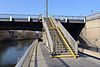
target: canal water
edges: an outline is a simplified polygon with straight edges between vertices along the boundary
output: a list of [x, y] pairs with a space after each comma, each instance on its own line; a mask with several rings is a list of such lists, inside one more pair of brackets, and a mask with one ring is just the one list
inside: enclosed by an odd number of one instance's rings
[[13, 67], [13, 64], [14, 66], [17, 62], [19, 57], [20, 58], [21, 58], [25, 52], [32, 43], [34, 40], [33, 39], [31, 40], [23, 40], [17, 41], [19, 40], [10, 41], [0, 42], [0, 67]]

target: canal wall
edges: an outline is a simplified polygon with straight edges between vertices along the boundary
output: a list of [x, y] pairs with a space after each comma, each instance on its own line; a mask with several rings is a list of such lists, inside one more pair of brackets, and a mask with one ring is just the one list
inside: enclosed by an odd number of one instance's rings
[[88, 41], [92, 44], [98, 47], [99, 49], [100, 47], [100, 13], [97, 13], [86, 17], [85, 25], [81, 32], [82, 35], [86, 38], [87, 38]]
[[0, 40], [6, 40], [11, 39], [11, 37], [8, 31], [6, 30], [0, 30]]

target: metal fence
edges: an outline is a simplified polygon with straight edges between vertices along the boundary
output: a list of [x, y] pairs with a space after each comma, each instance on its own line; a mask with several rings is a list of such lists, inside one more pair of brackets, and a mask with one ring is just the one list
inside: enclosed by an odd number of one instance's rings
[[53, 21], [57, 28], [58, 26], [60, 30], [63, 34], [67, 41], [68, 41], [69, 45], [71, 45], [71, 46], [74, 50], [77, 55], [78, 53], [78, 45], [76, 41], [74, 39], [69, 33], [63, 26], [60, 22], [59, 20], [57, 24], [57, 22], [53, 17], [52, 15], [51, 17]]
[[29, 67], [29, 66], [32, 56], [35, 46], [38, 45], [38, 40], [35, 40], [32, 44], [27, 50], [20, 60], [16, 65], [15, 67]]

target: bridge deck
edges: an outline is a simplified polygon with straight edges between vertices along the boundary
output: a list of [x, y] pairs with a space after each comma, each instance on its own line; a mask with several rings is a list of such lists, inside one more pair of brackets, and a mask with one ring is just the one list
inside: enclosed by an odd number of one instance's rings
[[36, 47], [34, 54], [33, 52], [33, 56], [30, 63], [30, 67], [100, 67], [100, 61], [96, 59], [89, 57], [85, 55], [80, 54], [80, 57], [75, 60], [74, 58], [50, 58], [50, 54], [47, 47], [42, 43], [38, 43], [40, 44]]

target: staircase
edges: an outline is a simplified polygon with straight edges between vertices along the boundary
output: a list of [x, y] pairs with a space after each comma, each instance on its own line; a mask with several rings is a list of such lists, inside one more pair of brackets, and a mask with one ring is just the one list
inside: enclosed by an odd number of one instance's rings
[[52, 18], [47, 18], [43, 19], [46, 21], [47, 26], [49, 30], [49, 32], [51, 36], [51, 38], [53, 42], [53, 48], [52, 57], [72, 57], [76, 58], [75, 52], [70, 45], [68, 45], [67, 41], [64, 37], [62, 33], [58, 27], [56, 27], [51, 19]]

